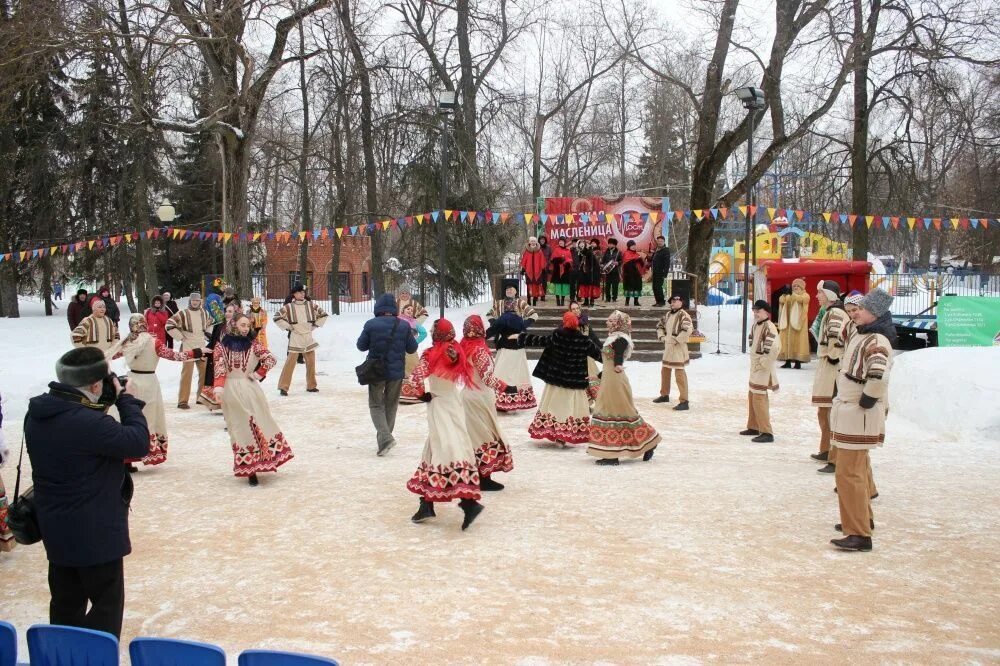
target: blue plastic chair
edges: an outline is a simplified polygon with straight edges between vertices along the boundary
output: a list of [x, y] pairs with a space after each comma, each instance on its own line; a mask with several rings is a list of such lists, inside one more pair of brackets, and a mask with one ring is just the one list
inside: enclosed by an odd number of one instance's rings
[[129, 644], [129, 653], [132, 666], [226, 666], [226, 657], [224, 651], [215, 645], [183, 640], [156, 638], [136, 638]]
[[322, 657], [278, 651], [260, 650], [247, 650], [239, 655], [238, 666], [339, 666], [335, 660]]
[[30, 662], [34, 666], [119, 666], [118, 639], [114, 636], [105, 632], [81, 628], [53, 625], [34, 625], [28, 629], [27, 634]]
[[17, 648], [16, 628], [11, 624], [0, 620], [0, 666], [16, 666]]

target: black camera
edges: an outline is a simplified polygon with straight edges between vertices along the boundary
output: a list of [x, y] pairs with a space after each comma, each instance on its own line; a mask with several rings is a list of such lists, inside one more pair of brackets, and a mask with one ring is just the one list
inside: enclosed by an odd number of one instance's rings
[[117, 400], [119, 392], [115, 389], [114, 380], [117, 378], [120, 388], [124, 390], [128, 378], [126, 375], [120, 376], [110, 373], [105, 378], [102, 383], [102, 392], [98, 402], [106, 408], [114, 404]]

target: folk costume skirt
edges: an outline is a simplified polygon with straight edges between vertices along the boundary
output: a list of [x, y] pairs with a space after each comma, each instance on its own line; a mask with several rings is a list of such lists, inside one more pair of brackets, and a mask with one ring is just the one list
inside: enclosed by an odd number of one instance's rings
[[662, 439], [656, 430], [641, 417], [635, 407], [630, 383], [625, 372], [618, 373], [610, 369], [603, 374], [601, 387], [590, 424], [590, 438], [587, 453], [598, 458], [640, 458], [648, 451], [655, 448]]
[[222, 406], [234, 457], [233, 474], [238, 477], [247, 477], [257, 473], [275, 471], [294, 457], [289, 444], [273, 419], [267, 400], [257, 380], [239, 371], [229, 373], [225, 385]]
[[498, 411], [505, 412], [532, 409], [536, 407], [537, 403], [531, 382], [526, 353], [525, 349], [510, 349], [504, 348], [497, 351], [495, 359], [494, 375], [508, 385], [517, 387], [518, 392], [512, 395], [501, 392], [496, 392], [495, 401], [495, 407]]

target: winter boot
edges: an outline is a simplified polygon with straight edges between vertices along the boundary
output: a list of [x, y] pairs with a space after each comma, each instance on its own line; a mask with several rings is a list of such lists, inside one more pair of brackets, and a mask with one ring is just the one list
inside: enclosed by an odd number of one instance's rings
[[482, 491], [499, 491], [504, 489], [504, 485], [494, 480], [490, 476], [481, 477], [480, 487]]
[[653, 447], [655, 448], [649, 450], [644, 453], [642, 460], [645, 462], [647, 462], [652, 459], [656, 447]]
[[422, 498], [421, 497], [418, 511], [412, 516], [411, 521], [415, 523], [420, 523], [436, 516], [433, 503]]
[[770, 443], [774, 442], [774, 436], [770, 433], [762, 433], [757, 436], [752, 438], [751, 441], [757, 443]]
[[666, 395], [662, 395], [652, 400], [653, 403], [657, 403], [657, 404], [670, 402], [670, 399], [668, 394]]
[[136, 473], [140, 470], [133, 464], [130, 464], [128, 468], [128, 472], [131, 473]]
[[463, 520], [462, 529], [464, 531], [469, 527], [484, 509], [484, 506], [475, 500], [465, 499], [461, 499], [459, 504], [465, 515]]
[[797, 370], [802, 369], [802, 366], [800, 361], [796, 361], [795, 360], [793, 368]]
[[845, 538], [837, 539], [833, 539], [829, 542], [840, 549], [864, 552], [870, 552], [872, 549], [872, 541], [870, 537], [864, 537], [856, 535], [852, 535]]
[[287, 397], [288, 393], [287, 390], [283, 389], [279, 389], [279, 395], [286, 397]]
[[817, 461], [824, 462], [828, 462], [829, 451], [810, 455], [811, 458]]
[[[837, 524], [835, 524], [834, 529], [841, 532], [843, 531], [841, 522]], [[874, 531], [875, 527], [874, 521], [872, 518], [870, 521], [870, 526]]]
[[617, 466], [620, 464], [619, 459], [615, 458], [608, 459], [598, 459], [595, 464], [601, 466]]
[[792, 367], [792, 362], [791, 360], [787, 360], [782, 366], [779, 366], [783, 369], [791, 369]]
[[248, 483], [251, 487], [255, 487], [259, 485], [259, 481], [255, 472], [248, 477]]
[[689, 410], [689, 404], [686, 400], [677, 404], [672, 410], [679, 411], [685, 411]]
[[831, 474], [835, 473], [836, 468], [834, 464], [828, 462], [824, 467], [818, 469], [817, 472], [823, 474]]
[[740, 435], [749, 436], [755, 436], [760, 435], [760, 431], [753, 429], [747, 429], [739, 432]]

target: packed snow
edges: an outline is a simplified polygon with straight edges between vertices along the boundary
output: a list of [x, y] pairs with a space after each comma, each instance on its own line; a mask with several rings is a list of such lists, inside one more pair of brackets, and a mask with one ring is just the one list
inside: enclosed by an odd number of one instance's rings
[[[746, 425], [747, 359], [740, 354], [740, 307], [703, 308], [699, 327], [709, 340], [689, 369], [692, 410], [686, 413], [650, 403], [659, 388], [659, 363], [632, 363], [627, 366], [639, 410], [665, 437], [652, 462], [600, 468], [579, 448], [562, 449], [532, 442], [525, 431], [532, 412], [500, 417], [514, 451], [515, 470], [497, 477], [508, 488], [484, 495], [485, 513], [464, 533], [458, 506], [438, 506], [438, 519], [418, 526], [408, 521], [418, 502], [403, 485], [416, 467], [426, 433], [426, 406], [400, 406], [396, 429], [399, 447], [377, 459], [365, 388], [356, 386], [353, 369], [363, 358], [354, 345], [365, 315], [334, 316], [319, 333], [319, 394], [304, 392], [304, 366], [298, 369], [288, 398], [277, 396], [277, 369], [263, 386], [297, 457], [254, 489], [231, 475], [232, 456], [222, 417], [195, 406], [185, 412], [174, 407], [181, 365], [163, 360], [159, 368], [170, 431], [170, 455], [166, 464], [138, 472], [131, 517], [133, 552], [126, 560], [126, 607], [122, 647], [134, 636], [175, 637], [217, 643], [233, 662], [243, 648], [271, 648], [322, 654], [347, 664], [448, 663], [465, 664], [823, 662], [869, 661], [995, 663], [1000, 659], [1000, 600], [996, 580], [1000, 546], [997, 353], [996, 349], [928, 350], [898, 355], [891, 385], [887, 445], [871, 454], [877, 486], [873, 553], [836, 552], [828, 542], [839, 519], [832, 477], [815, 473], [818, 427], [809, 397], [814, 367], [778, 371], [782, 389], [770, 399], [776, 443], [756, 445], [736, 433]], [[16, 456], [27, 398], [45, 390], [57, 357], [70, 346], [64, 310], [46, 319], [37, 303], [24, 303], [20, 320], [0, 320], [4, 428]], [[16, 624], [24, 657], [26, 628], [48, 620], [45, 551], [37, 544], [0, 555], [2, 618]], [[267, 335], [282, 363], [286, 336], [272, 325]], [[486, 312], [486, 305], [448, 313], [458, 326], [469, 311]], [[14, 490], [13, 462], [1, 471], [9, 494]]]

